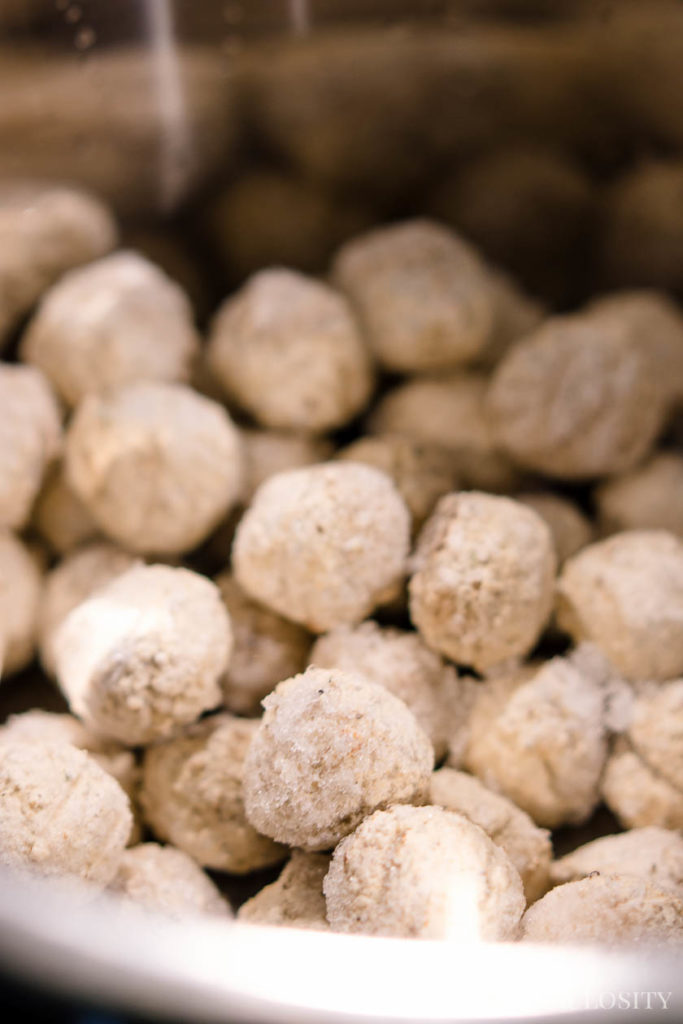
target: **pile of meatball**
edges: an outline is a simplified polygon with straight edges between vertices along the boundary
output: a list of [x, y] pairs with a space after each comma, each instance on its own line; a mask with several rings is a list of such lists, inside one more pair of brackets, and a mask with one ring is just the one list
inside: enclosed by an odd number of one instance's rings
[[[63, 712], [27, 707], [0, 726], [0, 863], [5, 869], [78, 882], [92, 901], [110, 893], [164, 915], [232, 914], [224, 879], [270, 869], [270, 881], [235, 911], [243, 922], [379, 935], [441, 939], [680, 946], [683, 940], [683, 460], [671, 445], [683, 401], [683, 314], [657, 291], [613, 292], [572, 313], [552, 314], [451, 230], [431, 220], [414, 220], [377, 227], [342, 245], [323, 280], [281, 267], [261, 268], [223, 302], [202, 338], [184, 288], [139, 252], [118, 248], [118, 225], [100, 200], [71, 188], [23, 183], [0, 187], [0, 338], [11, 357], [0, 364], [0, 645], [3, 678], [23, 672], [35, 657], [65, 703]], [[593, 821], [602, 804], [611, 811], [612, 830], [555, 857], [552, 833]]]

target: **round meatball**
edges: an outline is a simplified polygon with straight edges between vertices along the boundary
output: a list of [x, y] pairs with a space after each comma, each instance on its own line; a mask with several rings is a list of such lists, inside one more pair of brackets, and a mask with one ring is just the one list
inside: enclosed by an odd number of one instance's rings
[[654, 362], [623, 320], [584, 313], [551, 318], [535, 332], [514, 345], [495, 371], [487, 398], [488, 415], [497, 443], [521, 466], [556, 478], [583, 479], [623, 472], [646, 455], [663, 427], [668, 404]]
[[450, 939], [464, 942], [514, 940], [525, 903], [520, 877], [506, 853], [489, 838], [483, 830], [463, 816], [435, 807], [396, 807], [374, 813], [337, 847], [323, 885], [328, 919], [333, 930], [409, 938]]
[[411, 513], [414, 533], [431, 513], [438, 499], [456, 488], [458, 480], [455, 455], [445, 448], [396, 434], [361, 437], [339, 452], [339, 458], [372, 466], [386, 473], [393, 481]]
[[236, 295], [227, 300], [215, 317], [211, 331], [209, 354], [211, 366], [230, 399], [247, 412], [261, 425], [278, 429], [319, 433], [341, 426], [353, 418], [367, 404], [373, 385], [371, 366], [364, 344], [345, 299], [326, 284], [286, 269], [269, 269], [256, 274]]
[[225, 706], [234, 713], [248, 715], [259, 713], [261, 700], [280, 682], [304, 670], [312, 639], [307, 631], [249, 598], [229, 572], [217, 576], [215, 581], [229, 614], [234, 640], [233, 650], [227, 670], [221, 682]]
[[192, 322], [192, 311], [188, 300], [180, 287], [140, 254], [130, 251], [121, 251], [65, 275], [45, 294], [22, 339], [21, 354], [24, 360], [42, 370], [65, 402], [72, 407], [88, 394], [106, 392], [140, 380], [183, 381], [189, 378], [191, 360], [199, 350], [199, 339]]
[[29, 868], [46, 875], [71, 875], [90, 882], [107, 885], [116, 874], [132, 825], [132, 816], [126, 795], [113, 777], [84, 752], [66, 743], [42, 744], [18, 741], [3, 743], [0, 753], [0, 862], [14, 868]]
[[443, 377], [416, 377], [388, 391], [378, 403], [369, 420], [369, 428], [372, 433], [404, 435], [421, 444], [438, 446], [449, 450], [462, 487], [497, 492], [508, 492], [518, 488], [521, 478], [520, 472], [496, 443], [485, 413], [485, 398], [488, 387], [488, 378], [482, 374], [462, 372]]
[[241, 906], [237, 916], [239, 920], [253, 923], [320, 930], [329, 930], [326, 914], [325, 900], [322, 889], [323, 880], [330, 866], [330, 856], [326, 854], [305, 852], [300, 850], [295, 850], [276, 881], [266, 886]]
[[552, 856], [552, 846], [549, 832], [536, 826], [532, 819], [511, 801], [487, 788], [472, 775], [445, 767], [433, 773], [430, 782], [429, 803], [462, 815], [484, 830], [491, 839], [504, 850], [521, 877], [527, 903], [533, 902], [545, 893], [549, 887]]
[[472, 360], [484, 347], [493, 328], [494, 305], [485, 270], [473, 248], [446, 228], [428, 221], [417, 220], [375, 229], [348, 242], [337, 255], [333, 267], [333, 279], [348, 295], [357, 311], [372, 350], [379, 362], [387, 369], [401, 373], [422, 372], [450, 369]]
[[33, 655], [36, 637], [41, 585], [41, 574], [36, 560], [22, 542], [11, 533], [0, 530], [0, 670], [3, 675], [9, 675], [25, 667], [30, 662]]
[[633, 946], [663, 946], [679, 948], [683, 943], [683, 900], [642, 879], [626, 875], [597, 874], [556, 887], [528, 909], [522, 921], [522, 939], [530, 943], [597, 944], [610, 947]]
[[58, 628], [72, 610], [97, 590], [136, 564], [135, 557], [115, 546], [105, 542], [97, 542], [79, 549], [65, 558], [47, 574], [41, 596], [38, 623], [38, 634], [41, 662], [48, 673], [53, 675], [55, 669], [53, 643]]
[[233, 564], [236, 581], [254, 598], [273, 610], [317, 633], [362, 620], [378, 605], [395, 596], [404, 575], [409, 544], [410, 518], [407, 507], [386, 474], [362, 464], [342, 462], [323, 464], [274, 475], [260, 487], [238, 527], [233, 548]]
[[624, 833], [603, 836], [581, 846], [553, 863], [551, 867], [551, 877], [554, 885], [573, 881], [595, 873], [630, 875], [638, 877], [664, 891], [670, 892], [679, 898], [683, 898], [683, 836], [673, 831], [657, 827], [634, 828]]
[[61, 186], [22, 181], [5, 181], [0, 187], [0, 335], [0, 346], [21, 317], [26, 314], [40, 296], [64, 271], [104, 255], [116, 245], [117, 230], [110, 211], [100, 201], [83, 191]]
[[242, 467], [239, 434], [224, 409], [181, 385], [142, 381], [128, 386], [108, 396], [89, 396], [81, 403], [74, 416], [67, 436], [66, 453], [68, 480], [104, 533], [127, 549], [144, 554], [172, 555], [195, 548], [214, 528], [240, 496]]
[[319, 638], [310, 651], [309, 660], [311, 664], [321, 668], [334, 669], [357, 674], [383, 686], [406, 704], [432, 742], [437, 760], [445, 754], [447, 747], [449, 705], [458, 698], [458, 680], [456, 670], [426, 646], [417, 634], [388, 627], [383, 628], [371, 620], [354, 627], [340, 627]]
[[557, 623], [577, 642], [588, 640], [598, 646], [620, 672], [628, 679], [671, 679], [683, 674], [683, 541], [665, 531], [627, 531], [585, 548], [566, 563], [558, 581]]
[[541, 518], [526, 506], [506, 498], [474, 492], [464, 492], [443, 497], [421, 532], [412, 562], [414, 573], [409, 584], [411, 618], [427, 644], [455, 661], [483, 671], [512, 657], [525, 656], [535, 644], [551, 612], [556, 562], [551, 533]]
[[250, 826], [245, 815], [243, 790], [245, 774], [245, 757], [258, 727], [257, 723], [220, 713], [190, 727], [180, 736], [148, 748], [144, 756], [141, 792], [141, 801], [146, 820], [160, 839], [171, 842], [205, 867], [242, 874], [276, 864], [285, 858], [285, 849]]
[[601, 783], [601, 794], [606, 804], [625, 828], [640, 828], [650, 826], [679, 830], [683, 829], [683, 792], [650, 768], [646, 763], [630, 746], [625, 737], [619, 737], [606, 764]]
[[482, 684], [468, 723], [469, 733], [463, 764], [490, 788], [504, 794], [541, 826], [552, 828], [565, 824], [579, 824], [587, 820], [599, 801], [599, 785], [607, 754], [607, 740], [604, 716], [605, 694], [603, 678], [576, 656], [570, 658], [555, 658], [539, 667], [528, 667], [508, 675], [502, 675]]
[[191, 914], [202, 914], [231, 916], [230, 908], [214, 884], [197, 863], [184, 852], [173, 847], [150, 842], [128, 848], [123, 854], [117, 873], [109, 887], [110, 891], [147, 909], [173, 917], [184, 917]]
[[329, 849], [377, 808], [397, 803], [423, 802], [434, 759], [433, 747], [405, 704], [381, 686], [355, 674], [311, 667], [304, 673], [283, 682], [264, 700], [265, 713], [256, 731], [245, 761], [244, 799], [248, 820], [260, 831], [281, 842], [311, 851]]
[[601, 527], [604, 535], [629, 530], [667, 530], [683, 539], [683, 457], [673, 452], [662, 452], [631, 471], [608, 480], [595, 490], [594, 498]]
[[683, 793], [683, 679], [676, 679], [660, 685], [649, 687], [635, 699], [628, 731], [628, 736], [634, 750], [653, 771]]
[[35, 368], [3, 363], [0, 367], [0, 406], [2, 413], [0, 420], [0, 528], [22, 529], [27, 523], [48, 467], [58, 454], [61, 446], [61, 417], [55, 398], [43, 374]]
[[220, 679], [227, 666], [233, 644], [229, 618], [216, 587], [208, 579], [186, 569], [157, 565], [133, 567], [100, 589], [75, 608], [60, 625], [51, 643], [57, 678], [73, 712], [96, 731], [131, 746], [146, 743], [171, 735], [221, 702]]

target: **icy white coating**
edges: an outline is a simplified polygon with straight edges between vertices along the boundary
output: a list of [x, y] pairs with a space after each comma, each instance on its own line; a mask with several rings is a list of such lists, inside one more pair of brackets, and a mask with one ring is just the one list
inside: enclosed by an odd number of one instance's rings
[[468, 722], [469, 732], [463, 764], [488, 787], [506, 796], [540, 825], [551, 829], [564, 824], [580, 824], [588, 818], [599, 801], [599, 785], [607, 754], [607, 738], [604, 718], [606, 667], [600, 658], [584, 649], [567, 658], [555, 658], [538, 666], [530, 666], [491, 679], [482, 684]]
[[664, 390], [674, 402], [683, 398], [683, 316], [671, 298], [664, 293], [651, 289], [639, 289], [618, 292], [602, 296], [592, 302], [588, 308], [592, 314], [606, 320], [613, 320], [624, 327], [643, 348], [658, 376]]
[[546, 523], [550, 529], [554, 541], [558, 564], [562, 564], [570, 557], [593, 541], [595, 537], [593, 525], [573, 501], [567, 498], [550, 492], [518, 493], [516, 499], [534, 510]]
[[604, 836], [583, 845], [551, 864], [551, 878], [554, 885], [560, 884], [586, 877], [596, 871], [602, 874], [616, 874], [637, 876], [664, 891], [670, 892], [679, 898], [683, 898], [683, 834], [658, 827], [633, 828], [625, 833]]
[[219, 310], [213, 322], [209, 344], [210, 365], [229, 398], [252, 416], [262, 426], [285, 430], [319, 433], [341, 426], [353, 418], [367, 404], [373, 385], [371, 362], [347, 301], [326, 284], [291, 270], [276, 268], [261, 271], [252, 277], [236, 295], [228, 299]]
[[668, 829], [683, 830], [683, 792], [650, 768], [646, 763], [631, 747], [626, 737], [618, 737], [605, 767], [601, 783], [601, 794], [605, 802], [624, 827], [633, 829], [654, 826]]
[[41, 661], [48, 674], [54, 674], [54, 656], [53, 647], [54, 637], [58, 628], [70, 612], [94, 592], [136, 564], [136, 558], [117, 546], [104, 542], [94, 542], [75, 551], [65, 557], [46, 576], [41, 594], [38, 622], [38, 638]]
[[58, 406], [47, 380], [39, 370], [31, 367], [2, 363], [0, 367], [0, 407], [2, 414], [0, 421], [0, 528], [20, 529], [26, 525], [34, 502], [40, 490], [47, 468], [59, 453], [62, 439], [61, 418]]
[[285, 858], [285, 849], [252, 828], [245, 815], [243, 788], [246, 754], [258, 726], [255, 721], [240, 719], [227, 714], [219, 714], [205, 719], [185, 730], [180, 736], [148, 748], [144, 756], [141, 792], [141, 800], [146, 820], [159, 838], [171, 842], [206, 867], [242, 874], [276, 864]]
[[399, 372], [424, 372], [451, 369], [471, 360], [483, 350], [493, 329], [494, 305], [485, 270], [473, 248], [444, 226], [425, 220], [414, 220], [375, 229], [346, 243], [336, 256], [332, 272], [335, 283], [346, 292], [355, 307], [373, 353], [384, 368]]
[[110, 891], [150, 910], [174, 917], [201, 914], [232, 916], [230, 908], [214, 884], [194, 859], [181, 850], [151, 842], [147, 842], [127, 849], [122, 856], [117, 873], [110, 885]]
[[67, 481], [63, 463], [61, 460], [51, 466], [34, 506], [31, 522], [42, 539], [59, 555], [65, 555], [79, 546], [95, 539], [99, 532], [99, 528], [85, 506]]
[[420, 534], [412, 562], [413, 573], [409, 586], [411, 619], [427, 644], [455, 661], [484, 671], [510, 658], [524, 656], [535, 644], [551, 612], [556, 563], [553, 541], [547, 525], [533, 510], [508, 498], [475, 492], [459, 492], [442, 498]]
[[280, 682], [303, 670], [306, 664], [312, 638], [306, 630], [249, 598], [229, 572], [223, 572], [215, 580], [230, 617], [234, 643], [228, 668], [221, 682], [225, 706], [235, 713], [249, 715], [260, 713], [260, 701]]
[[458, 478], [455, 455], [443, 447], [427, 443], [399, 434], [382, 434], [375, 436], [363, 436], [338, 452], [338, 458], [372, 466], [386, 473], [393, 481], [411, 513], [414, 531], [418, 529], [430, 514], [439, 498], [456, 489]]
[[489, 380], [483, 373], [462, 372], [438, 377], [415, 377], [389, 390], [379, 401], [369, 418], [368, 427], [372, 434], [397, 434], [407, 436], [418, 442], [444, 447], [453, 453], [456, 469], [463, 487], [499, 492], [516, 490], [520, 481], [520, 472], [498, 446], [485, 413], [485, 399]]
[[9, 532], [0, 530], [0, 668], [4, 676], [20, 670], [31, 661], [35, 645], [41, 585], [41, 575], [37, 562], [22, 541]]
[[102, 256], [116, 245], [117, 230], [110, 212], [101, 202], [85, 192], [60, 186], [24, 181], [0, 183], [0, 345], [8, 332], [31, 307], [45, 290], [66, 270]]
[[545, 893], [549, 887], [552, 856], [552, 846], [549, 832], [537, 826], [529, 816], [511, 801], [487, 788], [475, 776], [445, 766], [433, 773], [430, 782], [429, 803], [463, 815], [484, 830], [491, 839], [504, 850], [521, 876], [527, 903], [533, 902]]
[[587, 547], [566, 562], [557, 584], [557, 623], [577, 643], [586, 640], [595, 644], [627, 679], [671, 679], [683, 674], [683, 541], [667, 531], [626, 531]]
[[310, 650], [309, 663], [320, 668], [334, 669], [357, 674], [383, 686], [406, 704], [432, 742], [437, 760], [445, 755], [451, 715], [458, 712], [459, 682], [456, 670], [425, 645], [417, 633], [381, 626], [371, 620], [354, 627], [340, 627], [319, 638]]
[[73, 712], [96, 731], [131, 746], [170, 736], [221, 702], [220, 677], [227, 667], [233, 643], [229, 618], [217, 588], [210, 580], [186, 569], [160, 565], [131, 567], [77, 606], [60, 625], [51, 643], [57, 678]]
[[331, 858], [328, 854], [310, 853], [293, 849], [292, 855], [276, 881], [266, 886], [240, 907], [237, 916], [240, 921], [266, 925], [276, 925], [317, 930], [330, 930], [326, 917], [326, 907], [322, 887], [324, 878], [329, 868]]
[[678, 679], [648, 687], [636, 696], [632, 708], [632, 715], [628, 730], [628, 737], [634, 750], [652, 770], [683, 793], [683, 679]]
[[244, 473], [243, 477], [242, 500], [245, 504], [249, 503], [258, 487], [266, 480], [277, 473], [325, 461], [331, 456], [333, 449], [331, 443], [323, 439], [304, 434], [287, 433], [282, 431], [239, 428], [243, 449]]
[[137, 553], [167, 555], [191, 550], [205, 538], [239, 498], [242, 482], [241, 448], [238, 432], [224, 408], [181, 385], [156, 382], [140, 382], [121, 389], [108, 396], [89, 396], [78, 406], [65, 441], [68, 480], [104, 533], [128, 549]]
[[680, 948], [683, 944], [683, 899], [663, 890], [641, 878], [616, 874], [598, 874], [557, 886], [527, 910], [522, 921], [522, 941], [539, 943], [594, 944], [616, 948], [624, 946]]
[[43, 297], [23, 336], [20, 351], [22, 359], [43, 371], [65, 403], [73, 407], [88, 394], [106, 392], [140, 380], [183, 381], [189, 378], [191, 362], [199, 348], [199, 338], [193, 324], [190, 304], [182, 289], [158, 267], [135, 251], [119, 251], [100, 260], [65, 274]]
[[310, 667], [302, 674], [281, 683], [264, 701], [265, 713], [257, 728], [245, 762], [244, 798], [248, 819], [257, 829], [279, 841], [311, 851], [330, 849], [373, 811], [397, 803], [423, 803], [435, 756], [430, 741], [404, 703], [381, 686], [353, 673]]
[[0, 745], [0, 863], [16, 868], [30, 868], [47, 875], [71, 875], [106, 886], [115, 875], [132, 827], [132, 817], [127, 796], [116, 780], [85, 752], [66, 743], [42, 744], [17, 739]]
[[535, 332], [515, 344], [496, 369], [487, 398], [487, 410], [496, 441], [520, 465], [556, 478], [587, 479], [628, 470], [647, 454], [663, 425], [668, 403], [652, 358], [621, 321], [584, 313], [550, 318]]
[[273, 610], [317, 633], [342, 625], [359, 622], [396, 593], [405, 572], [410, 530], [410, 514], [389, 477], [376, 469], [355, 463], [337, 461], [276, 474], [260, 487], [238, 527], [233, 548], [234, 577], [248, 594]]
[[408, 938], [448, 939], [466, 942], [515, 940], [525, 903], [521, 880], [506, 853], [466, 817], [434, 806], [418, 807], [397, 806], [373, 814], [337, 847], [323, 885], [328, 917], [332, 930]]
[[629, 472], [613, 478], [600, 485], [593, 493], [601, 528], [604, 535], [627, 530], [654, 529], [666, 530], [683, 538], [683, 457], [673, 452], [662, 452]]

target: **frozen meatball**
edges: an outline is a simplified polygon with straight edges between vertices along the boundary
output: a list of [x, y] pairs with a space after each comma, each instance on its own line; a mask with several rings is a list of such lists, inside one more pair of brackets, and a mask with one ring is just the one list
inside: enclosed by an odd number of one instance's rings
[[330, 442], [304, 434], [294, 434], [271, 430], [243, 429], [240, 432], [243, 448], [244, 472], [242, 499], [245, 503], [249, 503], [259, 486], [269, 478], [277, 473], [325, 461], [331, 456], [333, 448]]
[[113, 776], [132, 801], [137, 787], [138, 772], [134, 753], [117, 743], [99, 735], [86, 728], [79, 720], [70, 714], [49, 712], [38, 708], [15, 715], [11, 715], [0, 729], [0, 743], [17, 742], [53, 745], [66, 743], [85, 751], [109, 774]]
[[376, 229], [347, 243], [335, 257], [332, 278], [348, 295], [357, 311], [373, 353], [382, 366], [389, 370], [404, 373], [447, 370], [473, 360], [484, 348], [493, 329], [494, 307], [485, 270], [473, 248], [446, 228], [428, 221], [418, 220]]
[[483, 671], [512, 657], [523, 657], [534, 646], [551, 612], [556, 563], [551, 533], [541, 518], [528, 507], [507, 498], [465, 491], [442, 498], [421, 532], [413, 559], [414, 572], [409, 585], [411, 618], [427, 644], [455, 661]]
[[312, 640], [311, 635], [304, 629], [254, 601], [245, 593], [228, 571], [216, 577], [216, 582], [229, 614], [234, 640], [233, 650], [227, 671], [222, 680], [224, 703], [229, 710], [239, 714], [250, 715], [259, 713], [261, 700], [279, 683], [304, 669]]
[[324, 464], [274, 475], [260, 487], [238, 527], [233, 548], [233, 564], [236, 581], [255, 599], [284, 616], [318, 633], [339, 625], [357, 623], [396, 594], [405, 572], [410, 530], [410, 517], [405, 503], [386, 474], [358, 463], [341, 462]]
[[326, 284], [286, 269], [269, 269], [256, 274], [237, 294], [226, 301], [215, 317], [211, 332], [209, 355], [212, 368], [230, 398], [263, 426], [286, 430], [319, 433], [344, 425], [364, 408], [370, 397], [373, 381], [370, 360], [347, 301]]
[[683, 401], [683, 317], [679, 308], [665, 293], [654, 290], [641, 289], [614, 293], [601, 296], [587, 307], [592, 315], [607, 321], [612, 320], [626, 330], [641, 346], [656, 374], [664, 391], [674, 403]]
[[239, 920], [264, 925], [276, 925], [317, 930], [330, 930], [326, 917], [326, 906], [322, 888], [330, 863], [330, 855], [295, 850], [276, 881], [266, 886], [242, 905], [237, 915]]
[[683, 793], [683, 678], [646, 688], [636, 696], [632, 709], [632, 715], [628, 730], [628, 737], [634, 750], [653, 771]]
[[551, 532], [559, 564], [563, 564], [566, 560], [594, 540], [594, 531], [591, 523], [574, 502], [564, 497], [548, 492], [516, 494], [516, 499], [531, 508], [545, 521]]
[[357, 674], [383, 686], [406, 704], [432, 742], [437, 760], [446, 752], [450, 705], [458, 700], [458, 680], [456, 670], [422, 642], [418, 634], [388, 627], [383, 628], [371, 620], [354, 627], [340, 627], [317, 640], [310, 652], [309, 663], [321, 668], [334, 669]]
[[683, 541], [665, 531], [627, 531], [585, 548], [566, 563], [558, 581], [557, 623], [577, 642], [588, 640], [598, 646], [620, 672], [628, 679], [671, 679], [683, 674]]
[[601, 784], [601, 791], [604, 801], [625, 828], [640, 828], [650, 826], [679, 830], [683, 830], [683, 792], [650, 768], [645, 762], [630, 746], [626, 738], [619, 737], [606, 764]]
[[123, 854], [117, 873], [110, 886], [110, 891], [150, 910], [174, 917], [182, 917], [193, 914], [203, 914], [231, 916], [229, 907], [214, 884], [196, 862], [184, 852], [173, 847], [150, 842], [128, 848]]
[[455, 456], [445, 448], [396, 434], [361, 437], [337, 453], [339, 458], [372, 466], [386, 473], [393, 481], [411, 513], [414, 531], [419, 528], [432, 511], [438, 499], [456, 488], [458, 481]]
[[90, 514], [67, 480], [62, 461], [54, 464], [46, 477], [33, 509], [32, 524], [40, 536], [57, 555], [65, 555], [79, 546], [95, 539], [99, 532], [99, 528]]
[[604, 716], [606, 680], [601, 662], [592, 663], [578, 652], [569, 658], [555, 658], [539, 667], [530, 666], [518, 671], [493, 678], [482, 684], [468, 723], [470, 729], [463, 764], [488, 787], [507, 796], [539, 825], [552, 829], [564, 824], [579, 824], [587, 820], [599, 801], [599, 785], [607, 754], [607, 737]]
[[506, 853], [489, 838], [483, 830], [463, 816], [435, 807], [398, 807], [376, 812], [338, 845], [323, 885], [328, 919], [333, 930], [398, 937], [459, 940], [464, 942], [514, 940], [525, 903], [520, 877]]
[[75, 608], [60, 625], [51, 643], [57, 678], [73, 712], [96, 731], [132, 746], [169, 736], [221, 702], [220, 678], [227, 667], [233, 643], [229, 618], [216, 587], [208, 579], [186, 569], [157, 565], [133, 567], [100, 589]]
[[51, 571], [47, 574], [41, 596], [38, 629], [40, 655], [43, 666], [48, 673], [54, 674], [54, 659], [53, 642], [57, 629], [72, 610], [97, 590], [133, 566], [136, 561], [135, 557], [115, 546], [104, 542], [98, 542], [81, 548], [65, 558]]
[[658, 827], [635, 828], [620, 834], [603, 836], [576, 849], [553, 863], [551, 869], [551, 878], [555, 885], [577, 880], [593, 873], [630, 875], [638, 877], [652, 884], [661, 890], [673, 893], [679, 898], [683, 898], [683, 835]]
[[117, 230], [109, 210], [100, 202], [86, 193], [75, 189], [29, 182], [5, 182], [0, 187], [0, 325], [0, 344], [23, 315], [28, 312], [44, 290], [52, 284], [64, 271], [102, 256], [113, 248], [116, 242]]
[[11, 674], [25, 667], [32, 659], [35, 644], [40, 597], [41, 575], [37, 562], [24, 544], [11, 533], [0, 530], [0, 668], [3, 675]]
[[79, 405], [67, 436], [66, 453], [68, 480], [102, 530], [125, 548], [138, 553], [166, 555], [181, 553], [199, 545], [239, 498], [243, 478], [239, 435], [224, 408], [181, 385], [152, 382], [133, 384], [108, 396], [89, 396]]
[[610, 479], [595, 490], [594, 498], [601, 527], [604, 535], [629, 530], [661, 529], [669, 531], [683, 539], [683, 457], [673, 452], [662, 452], [628, 473]]
[[88, 394], [106, 392], [140, 380], [183, 381], [189, 378], [190, 365], [199, 348], [199, 339], [193, 324], [190, 304], [182, 289], [153, 264], [134, 251], [121, 251], [64, 275], [44, 296], [22, 339], [21, 354], [23, 359], [43, 371], [66, 404], [73, 406]]
[[276, 864], [285, 858], [285, 849], [252, 828], [245, 815], [243, 789], [246, 755], [259, 724], [255, 722], [220, 713], [189, 727], [183, 734], [171, 740], [149, 747], [144, 756], [141, 800], [146, 820], [159, 838], [172, 843], [205, 867], [241, 874]]
[[280, 684], [264, 701], [265, 714], [256, 731], [245, 761], [245, 805], [249, 821], [260, 831], [281, 842], [311, 851], [329, 849], [376, 809], [396, 803], [423, 803], [434, 758], [432, 745], [405, 704], [386, 689], [356, 674], [311, 667], [304, 673]]
[[460, 373], [444, 377], [417, 377], [388, 391], [379, 402], [369, 419], [370, 433], [404, 435], [419, 443], [446, 448], [450, 452], [462, 487], [498, 492], [514, 491], [518, 488], [522, 476], [508, 458], [497, 446], [485, 413], [485, 399], [489, 378], [479, 373]]
[[58, 454], [61, 444], [61, 417], [55, 398], [43, 374], [34, 368], [3, 363], [0, 367], [0, 407], [2, 411], [0, 422], [0, 528], [20, 529], [26, 525], [34, 502], [39, 492], [48, 466]]
[[430, 782], [429, 803], [462, 815], [484, 830], [491, 839], [504, 850], [521, 877], [527, 902], [531, 903], [545, 893], [549, 887], [552, 850], [549, 832], [536, 826], [531, 818], [508, 799], [488, 789], [472, 775], [445, 767], [433, 773]]
[[556, 478], [585, 479], [621, 472], [633, 466], [648, 453], [663, 426], [668, 404], [653, 360], [621, 320], [584, 313], [551, 318], [535, 332], [515, 344], [495, 371], [487, 398], [487, 410], [496, 441], [521, 466]]
[[528, 909], [522, 921], [522, 939], [530, 943], [597, 944], [618, 948], [627, 945], [680, 947], [683, 943], [683, 900], [642, 879], [626, 875], [598, 874], [556, 887]]
[[30, 868], [47, 875], [73, 875], [90, 882], [107, 885], [116, 873], [133, 824], [127, 797], [115, 779], [83, 751], [64, 743], [38, 745], [20, 740], [0, 746], [0, 862], [14, 868]]

